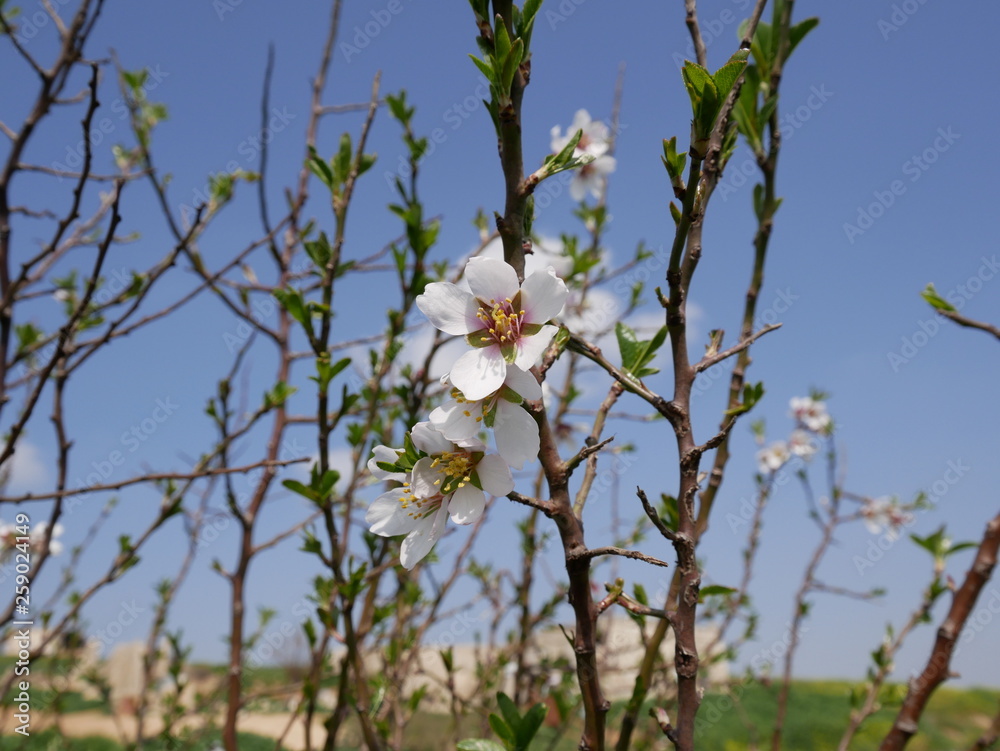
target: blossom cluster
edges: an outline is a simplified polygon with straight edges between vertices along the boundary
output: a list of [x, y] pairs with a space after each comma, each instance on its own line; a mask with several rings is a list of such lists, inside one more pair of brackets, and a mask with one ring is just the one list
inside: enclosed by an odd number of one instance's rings
[[[476, 257], [469, 260], [464, 274], [471, 292], [449, 282], [430, 282], [415, 303], [434, 326], [446, 334], [463, 337], [468, 349], [458, 357], [443, 380], [450, 397], [406, 434], [403, 447], [376, 446], [368, 466], [376, 480], [400, 483], [374, 500], [364, 517], [373, 533], [386, 537], [406, 535], [401, 547], [400, 563], [408, 570], [426, 556], [443, 533], [448, 518], [460, 525], [475, 523], [485, 511], [486, 495], [503, 496], [514, 490], [511, 468], [520, 469], [539, 454], [538, 425], [523, 404], [541, 400], [542, 389], [530, 369], [538, 363], [559, 328], [548, 322], [561, 312], [569, 291], [551, 267], [534, 272], [521, 283], [514, 268], [502, 260]], [[490, 453], [484, 439], [492, 432], [497, 453]]]
[[[6, 560], [16, 549], [18, 535], [17, 526], [0, 521], [0, 561]], [[28, 536], [30, 549], [38, 555], [42, 552], [45, 541], [49, 528], [48, 522], [42, 521], [32, 527]], [[63, 526], [57, 523], [52, 528], [48, 544], [48, 554], [53, 555], [59, 555], [63, 549], [63, 543], [57, 539], [63, 534]]]
[[594, 159], [576, 170], [570, 183], [569, 190], [574, 200], [579, 201], [583, 200], [588, 191], [595, 199], [600, 199], [603, 193], [605, 179], [616, 167], [616, 159], [610, 154], [611, 146], [611, 136], [608, 126], [600, 121], [594, 121], [584, 108], [576, 112], [573, 121], [564, 135], [558, 125], [551, 129], [551, 149], [558, 154], [566, 146], [577, 131], [581, 131], [581, 136], [574, 150], [574, 157], [589, 156]]
[[[823, 400], [810, 397], [797, 397], [790, 400], [790, 415], [796, 420], [796, 426], [787, 441], [781, 440], [773, 442], [757, 453], [758, 468], [763, 475], [776, 473], [795, 456], [807, 461], [816, 453], [817, 447], [814, 438], [828, 434], [832, 431], [833, 423]], [[895, 535], [900, 527], [911, 524], [913, 515], [893, 497], [865, 498], [857, 514], [871, 534], [879, 534], [885, 531]]]
[[795, 397], [790, 400], [790, 414], [796, 421], [796, 427], [792, 432], [787, 441], [783, 440], [775, 441], [757, 453], [758, 468], [762, 474], [777, 473], [794, 455], [806, 461], [810, 460], [817, 451], [815, 437], [827, 434], [832, 427], [832, 421], [827, 411], [825, 401], [808, 397]]

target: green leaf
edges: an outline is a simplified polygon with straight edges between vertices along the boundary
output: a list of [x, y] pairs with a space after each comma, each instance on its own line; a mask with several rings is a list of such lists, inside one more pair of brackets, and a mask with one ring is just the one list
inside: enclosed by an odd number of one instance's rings
[[498, 692], [496, 698], [504, 719], [507, 724], [512, 730], [516, 732], [520, 725], [521, 719], [520, 715], [514, 703], [507, 695], [502, 692]]
[[301, 293], [297, 290], [289, 288], [287, 289], [276, 289], [272, 293], [286, 311], [311, 334], [312, 328], [310, 314], [306, 309], [305, 302]]
[[329, 165], [323, 158], [319, 156], [314, 147], [310, 146], [309, 151], [310, 156], [308, 162], [310, 170], [331, 190], [336, 189], [334, 175]]
[[471, 54], [469, 56], [476, 66], [488, 81], [491, 84], [495, 85], [497, 82], [497, 77], [492, 67], [475, 56]]
[[512, 44], [505, 25], [504, 21], [498, 13], [495, 17], [494, 42], [494, 56], [497, 63], [502, 64], [510, 52]]
[[346, 181], [350, 173], [352, 157], [352, 147], [350, 133], [344, 132], [341, 137], [338, 152], [334, 158], [333, 162], [334, 174], [337, 179], [338, 187]]
[[661, 327], [656, 333], [651, 340], [645, 341], [637, 340], [635, 332], [624, 323], [619, 322], [616, 326], [616, 333], [622, 358], [624, 370], [639, 378], [656, 373], [659, 369], [647, 367], [667, 337], [667, 330], [666, 326]]
[[524, 50], [524, 46], [521, 38], [514, 41], [509, 53], [503, 61], [502, 66], [500, 83], [505, 94], [509, 94], [514, 78], [523, 58]]
[[920, 293], [924, 300], [937, 310], [951, 312], [955, 312], [956, 308], [950, 303], [939, 295], [933, 283], [931, 283]]
[[489, 716], [489, 723], [495, 734], [501, 738], [508, 746], [512, 746], [515, 742], [515, 738], [512, 729], [508, 727], [504, 720], [497, 715], [491, 713]]
[[682, 76], [690, 97], [694, 113], [697, 115], [699, 103], [702, 101], [706, 87], [714, 89], [715, 85], [709, 72], [699, 64], [691, 61], [686, 61], [682, 69]]
[[720, 68], [713, 76], [713, 81], [717, 89], [720, 102], [724, 101], [729, 94], [747, 65], [746, 60], [741, 61], [730, 61]]
[[815, 17], [811, 17], [793, 26], [789, 30], [789, 44], [788, 57], [792, 52], [807, 34], [819, 25], [819, 18]]
[[639, 345], [634, 330], [622, 322], [617, 322], [615, 330], [621, 356], [623, 369], [630, 372], [638, 358]]
[[547, 706], [538, 702], [523, 717], [519, 726], [516, 731], [516, 736], [517, 748], [526, 751], [529, 747], [531, 742], [544, 721], [547, 713]]
[[711, 586], [702, 587], [699, 592], [699, 603], [704, 602], [705, 598], [711, 596], [735, 594], [738, 590], [734, 588], [718, 585], [709, 585]]
[[314, 502], [318, 500], [317, 495], [313, 489], [305, 485], [301, 482], [289, 479], [283, 481], [282, 485], [288, 489]]
[[316, 266], [320, 269], [325, 269], [332, 255], [332, 250], [326, 232], [322, 232], [316, 241], [307, 241], [303, 243], [304, 248], [307, 254]]

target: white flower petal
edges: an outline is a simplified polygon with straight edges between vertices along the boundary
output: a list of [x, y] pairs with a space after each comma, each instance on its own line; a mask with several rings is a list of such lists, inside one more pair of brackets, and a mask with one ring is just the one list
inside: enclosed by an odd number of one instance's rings
[[482, 425], [482, 404], [478, 402], [466, 402], [462, 403], [452, 400], [432, 410], [429, 416], [431, 424], [450, 441], [463, 441], [474, 437]]
[[439, 485], [434, 483], [441, 481], [441, 473], [431, 466], [435, 460], [429, 457], [423, 457], [413, 466], [411, 484], [415, 497], [423, 499], [432, 498], [440, 493]]
[[545, 325], [538, 334], [528, 337], [522, 337], [518, 342], [518, 352], [514, 364], [525, 371], [537, 364], [551, 341], [558, 331], [558, 327], [551, 325]]
[[454, 335], [464, 335], [481, 328], [476, 315], [479, 307], [474, 297], [467, 292], [450, 283], [444, 282], [434, 282], [426, 285], [423, 293], [417, 297], [415, 301], [417, 306], [435, 327], [446, 333]]
[[503, 496], [512, 491], [514, 487], [514, 483], [508, 464], [499, 456], [494, 454], [483, 457], [475, 467], [484, 491], [496, 496]]
[[438, 510], [420, 519], [416, 527], [404, 540], [401, 546], [400, 563], [407, 569], [411, 569], [428, 554], [440, 537], [444, 530], [447, 517], [447, 509], [443, 504]]
[[561, 136], [561, 127], [555, 124], [550, 131], [550, 146], [553, 153], [559, 153], [568, 141], [568, 138]]
[[462, 355], [452, 367], [450, 376], [453, 384], [462, 392], [466, 399], [477, 400], [485, 398], [500, 388], [505, 379], [507, 366], [500, 352], [499, 346], [493, 346], [471, 350]]
[[538, 425], [530, 414], [522, 406], [502, 401], [498, 405], [498, 410], [494, 425], [494, 434], [499, 455], [511, 466], [519, 470], [523, 468], [525, 462], [537, 458], [540, 444]]
[[377, 462], [395, 464], [398, 459], [398, 450], [384, 445], [380, 445], [373, 448], [372, 455], [367, 464], [368, 469], [376, 480], [381, 481], [387, 481], [392, 480], [400, 482], [404, 482], [406, 475], [402, 472], [389, 472], [378, 467]]
[[869, 532], [876, 535], [881, 533], [883, 528], [879, 519], [866, 517], [864, 519], [865, 525]]
[[516, 393], [528, 401], [536, 401], [542, 398], [542, 388], [534, 376], [530, 373], [516, 366], [508, 366], [505, 381], [505, 385], [512, 389]]
[[570, 183], [569, 190], [571, 197], [576, 201], [580, 201], [585, 198], [589, 185], [589, 179], [583, 175], [578, 171], [573, 177]]
[[521, 301], [521, 307], [526, 311], [526, 320], [530, 323], [545, 323], [558, 315], [561, 311], [568, 295], [568, 290], [564, 282], [556, 276], [554, 269], [550, 267], [548, 269], [537, 271], [527, 277], [521, 287], [522, 296]]
[[415, 520], [403, 510], [401, 501], [406, 492], [403, 488], [396, 488], [381, 495], [374, 500], [366, 512], [365, 520], [373, 534], [389, 537], [408, 533], [412, 531]]
[[501, 301], [507, 298], [513, 298], [517, 293], [520, 287], [516, 272], [512, 266], [501, 260], [481, 257], [474, 257], [468, 261], [465, 271], [465, 276], [475, 297], [483, 301], [488, 302], [492, 300]]
[[451, 518], [456, 524], [466, 525], [477, 521], [482, 515], [485, 508], [485, 497], [483, 491], [470, 484], [458, 489], [451, 497], [448, 507], [448, 511]]
[[593, 172], [599, 177], [603, 178], [615, 170], [617, 165], [616, 158], [607, 154], [600, 156], [588, 165]]
[[453, 450], [452, 442], [445, 438], [430, 422], [424, 421], [416, 424], [411, 431], [411, 438], [415, 446], [422, 451], [430, 455], [437, 454]]

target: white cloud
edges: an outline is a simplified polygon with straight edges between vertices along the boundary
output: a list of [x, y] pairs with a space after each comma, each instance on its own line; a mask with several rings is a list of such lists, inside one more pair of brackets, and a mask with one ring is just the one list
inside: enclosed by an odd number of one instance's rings
[[49, 475], [44, 461], [38, 448], [33, 444], [22, 440], [17, 445], [14, 453], [4, 468], [8, 474], [8, 491], [17, 492], [25, 492], [38, 491], [45, 487], [49, 479]]

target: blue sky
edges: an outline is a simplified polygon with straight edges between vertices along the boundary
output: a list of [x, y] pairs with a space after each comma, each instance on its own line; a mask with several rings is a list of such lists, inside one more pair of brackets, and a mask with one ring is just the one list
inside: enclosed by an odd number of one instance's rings
[[[821, 16], [821, 24], [794, 53], [781, 88], [786, 137], [777, 179], [784, 202], [777, 218], [760, 310], [784, 325], [755, 346], [751, 379], [764, 381], [768, 393], [755, 415], [767, 419], [769, 438], [783, 438], [791, 428], [787, 400], [814, 387], [828, 391], [849, 490], [910, 500], [919, 490], [942, 489], [935, 509], [919, 514], [911, 531], [925, 535], [944, 523], [957, 540], [977, 539], [997, 507], [997, 344], [987, 336], [936, 320], [917, 292], [932, 281], [974, 318], [1000, 322], [998, 247], [991, 225], [1000, 160], [992, 128], [997, 106], [989, 86], [1000, 9], [987, 3], [961, 9], [937, 0], [846, 5], [799, 1], [795, 17]], [[171, 117], [155, 131], [159, 167], [172, 173], [171, 200], [175, 209], [195, 203], [211, 172], [256, 168], [260, 89], [268, 43], [275, 45], [269, 192], [275, 207], [299, 168], [309, 91], [329, 12], [317, 3], [193, 2], [131, 4], [110, 0], [89, 49], [94, 57], [114, 50], [125, 67], [152, 69], [150, 98], [167, 103]], [[672, 239], [668, 181], [659, 160], [661, 138], [688, 137], [689, 107], [676, 62], [690, 55], [681, 4], [612, 3], [608, 0], [546, 0], [535, 32], [532, 80], [524, 101], [526, 166], [541, 163], [553, 124], [566, 128], [579, 107], [607, 119], [619, 64], [627, 64], [607, 244], [614, 260], [625, 262], [641, 239], [655, 251]], [[347, 3], [326, 103], [364, 102], [376, 70], [382, 70], [382, 92], [408, 91], [418, 134], [439, 135], [421, 167], [426, 211], [444, 220], [435, 258], [457, 260], [476, 244], [472, 215], [502, 207], [503, 185], [479, 76], [466, 54], [475, 51], [474, 26], [466, 3], [422, 4], [407, 0]], [[69, 418], [75, 439], [71, 477], [84, 477], [118, 450], [126, 457], [115, 478], [145, 468], [183, 470], [213, 438], [202, 408], [228, 364], [237, 322], [208, 298], [139, 336], [118, 342], [83, 371], [70, 392]], [[887, 620], [900, 621], [918, 601], [929, 561], [907, 540], [898, 541], [863, 575], [854, 563], [874, 539], [859, 525], [844, 530], [819, 575], [825, 582], [856, 588], [887, 586], [891, 593], [878, 605], [818, 596], [796, 667], [798, 675], [860, 677]], [[737, 329], [752, 253], [751, 178], [739, 177], [750, 156], [741, 148], [711, 203], [704, 253], [692, 291], [696, 330]], [[752, 593], [763, 614], [760, 637], [745, 657], [779, 640], [791, 613], [791, 595], [817, 537], [800, 494], [790, 484], [772, 499]], [[657, 474], [674, 443], [662, 426], [622, 422], [609, 429], [641, 450], [604, 495], [596, 494], [586, 512], [591, 545], [610, 541], [610, 504], [628, 519], [637, 511], [630, 489], [639, 483], [652, 494], [673, 489], [674, 477]], [[362, 182], [348, 225], [347, 257], [365, 257], [397, 234], [400, 226], [385, 209], [402, 152], [397, 126], [382, 112], [369, 140], [380, 161]], [[212, 558], [234, 560], [235, 527], [220, 524], [219, 537], [205, 547], [175, 615], [201, 660], [222, 658], [226, 584], [208, 569]], [[716, 519], [701, 551], [713, 582], [735, 583], [744, 536], [724, 522], [753, 493], [754, 445], [746, 423], [735, 430], [735, 451]], [[181, 537], [177, 525], [148, 547], [142, 565], [86, 611], [94, 632], [127, 602], [149, 605], [151, 582], [177, 571]], [[251, 599], [289, 613], [302, 598], [311, 570], [291, 542], [261, 557], [252, 568]], [[163, 255], [170, 242], [146, 189], [126, 191], [123, 228], [143, 235], [114, 255], [111, 269], [141, 268]], [[981, 626], [953, 663], [966, 682], [997, 684], [1000, 629], [986, 606], [1000, 585], [993, 582], [980, 603]], [[206, 259], [226, 259], [261, 233], [255, 197], [244, 189], [201, 243]], [[154, 511], [156, 493], [135, 488], [120, 494], [119, 512], [77, 570], [83, 582], [103, 569], [118, 533], [138, 530]], [[712, 68], [721, 65], [735, 48], [736, 26], [748, 11], [748, 0], [719, 0], [699, 4]], [[35, 87], [4, 44], [0, 50], [0, 118], [12, 126], [22, 119]], [[344, 291], [343, 338], [379, 331], [386, 301], [375, 287]], [[75, 111], [40, 132], [27, 156], [45, 165], [66, 161], [80, 139]], [[38, 462], [18, 482], [48, 488], [53, 476], [51, 428], [42, 409], [28, 431]], [[725, 373], [705, 376], [693, 408], [700, 437], [714, 430], [725, 398]], [[565, 189], [539, 214], [535, 230], [549, 236], [580, 231]], [[100, 164], [108, 169], [110, 144], [128, 138], [113, 81], [105, 80], [99, 117], [109, 119]], [[21, 177], [24, 201], [68, 201], [67, 183]], [[276, 496], [260, 523], [275, 532], [304, 512], [293, 497]], [[896, 662], [902, 678], [924, 661], [934, 629], [924, 628]], [[273, 356], [263, 347], [249, 361], [250, 402], [267, 386]], [[326, 119], [319, 150], [332, 153], [342, 130], [359, 131], [360, 114]], [[492, 511], [490, 538], [513, 541], [511, 522], [524, 512], [501, 501]], [[81, 540], [100, 499], [90, 499], [66, 519], [68, 542]], [[177, 269], [162, 292], [163, 301], [194, 284], [192, 274]], [[41, 324], [57, 321], [57, 304], [42, 298], [30, 313]], [[316, 450], [305, 431], [293, 433], [288, 452], [307, 455]], [[27, 44], [32, 53], [51, 54], [51, 24]], [[656, 589], [658, 573], [622, 564], [620, 571]], [[40, 231], [22, 224], [17, 252], [28, 253]], [[960, 580], [972, 557], [952, 558], [951, 574]], [[142, 617], [120, 639], [145, 638]], [[326, 207], [311, 206], [322, 226], [333, 226]], [[668, 391], [669, 373], [648, 380], [651, 388]], [[560, 556], [551, 549], [544, 563], [558, 576]], [[461, 530], [444, 543], [442, 556], [461, 545]], [[29, 19], [38, 8], [31, 0], [21, 6]], [[661, 280], [664, 268], [651, 264], [650, 277]], [[140, 445], [125, 438], [136, 427]]]

